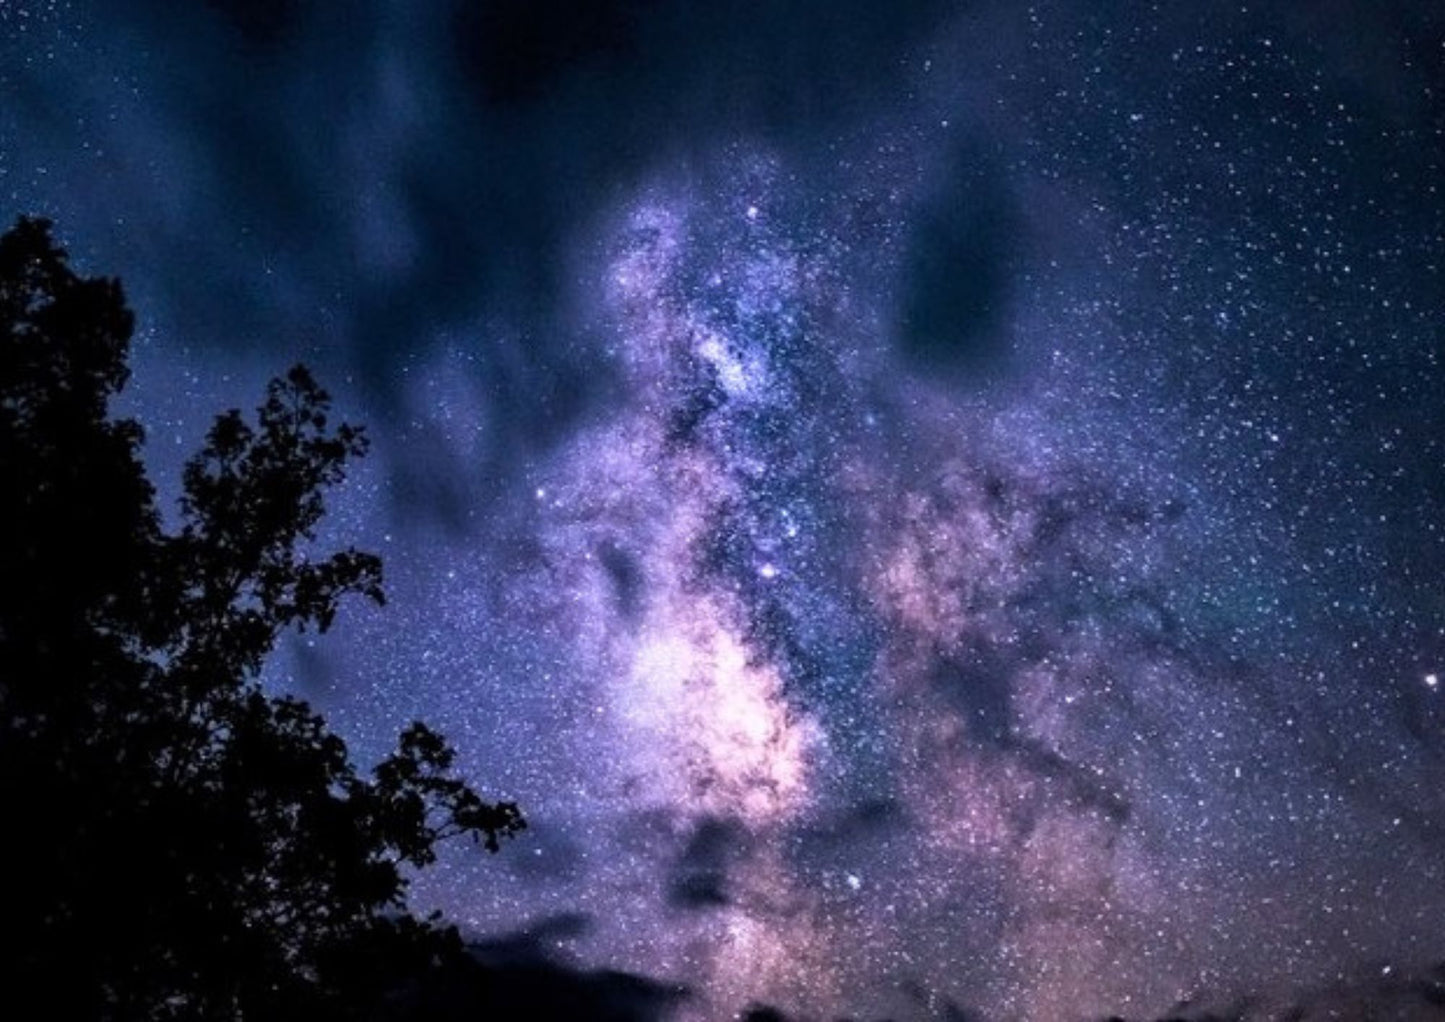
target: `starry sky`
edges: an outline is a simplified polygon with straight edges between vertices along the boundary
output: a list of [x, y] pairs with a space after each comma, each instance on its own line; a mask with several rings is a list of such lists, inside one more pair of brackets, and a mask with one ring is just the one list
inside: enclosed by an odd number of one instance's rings
[[721, 1020], [756, 1002], [796, 1015], [1039, 1021], [1231, 1004], [1252, 1018], [1297, 998], [1411, 974], [1445, 958], [1445, 8], [1429, 0], [1210, 3], [578, 0], [216, 0], [194, 4], [0, 1], [0, 213], [50, 215], [81, 270], [121, 276], [140, 323], [123, 411], [147, 425], [147, 459], [166, 497], [214, 411], [257, 403], [266, 379], [304, 360], [374, 445], [333, 501], [325, 540], [377, 550], [387, 566], [388, 607], [348, 606], [331, 634], [287, 641], [265, 681], [313, 700], [367, 761], [418, 715], [445, 730], [480, 789], [520, 801], [533, 828], [496, 857], [459, 845], [413, 891], [478, 936], [524, 932], [575, 967], [627, 970], [687, 986], [677, 1019]]

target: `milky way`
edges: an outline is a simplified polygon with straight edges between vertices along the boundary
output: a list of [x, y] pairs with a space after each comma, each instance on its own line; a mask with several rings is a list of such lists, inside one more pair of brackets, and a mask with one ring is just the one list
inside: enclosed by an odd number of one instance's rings
[[371, 432], [376, 451], [335, 500], [330, 538], [376, 548], [387, 563], [389, 606], [351, 609], [333, 635], [289, 644], [266, 678], [316, 701], [366, 759], [415, 715], [445, 730], [480, 787], [519, 799], [533, 827], [496, 857], [457, 847], [414, 890], [478, 937], [527, 930], [577, 966], [625, 969], [688, 987], [678, 1018], [719, 1020], [760, 1002], [803, 1016], [1052, 1020], [1250, 1003], [1260, 1016], [1311, 990], [1382, 982], [1445, 957], [1445, 401], [1441, 348], [1445, 36], [1431, 5], [1330, 5], [1330, 15], [1197, 4], [1131, 16], [1074, 4], [905, 5], [894, 16], [843, 1], [782, 12], [601, 3], [585, 18], [566, 3], [368, 5], [350, 22], [300, 2], [251, 16], [226, 3], [179, 19], [143, 2], [112, 16], [68, 5], [4, 7], [0, 165], [12, 210], [53, 214], [84, 269], [122, 275], [144, 322], [131, 397], [164, 491], [211, 408], [252, 403], [265, 377], [304, 357]]

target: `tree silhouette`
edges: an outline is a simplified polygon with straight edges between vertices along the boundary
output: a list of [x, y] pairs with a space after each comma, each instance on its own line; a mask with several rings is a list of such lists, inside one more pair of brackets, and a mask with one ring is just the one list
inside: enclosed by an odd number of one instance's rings
[[351, 764], [345, 745], [304, 702], [262, 692], [257, 673], [284, 629], [328, 629], [340, 599], [352, 592], [382, 601], [378, 558], [350, 549], [319, 558], [312, 549], [326, 491], [367, 445], [359, 428], [329, 422], [329, 398], [302, 366], [270, 384], [253, 425], [235, 410], [220, 416], [184, 472], [179, 531], [163, 529], [138, 451], [143, 436], [136, 422], [110, 417], [109, 402], [125, 385], [132, 320], [117, 281], [77, 277], [43, 220], [23, 219], [0, 239], [0, 756], [0, 803], [10, 869], [6, 906], [13, 947], [0, 970], [9, 1005], [32, 1003], [54, 1018], [381, 1018], [405, 1016], [429, 977], [464, 966], [456, 931], [404, 911], [407, 871], [433, 863], [438, 841], [465, 834], [492, 850], [525, 825], [514, 803], [485, 801], [452, 773], [453, 753], [441, 737], [418, 722], [401, 734], [398, 749], [365, 777]]

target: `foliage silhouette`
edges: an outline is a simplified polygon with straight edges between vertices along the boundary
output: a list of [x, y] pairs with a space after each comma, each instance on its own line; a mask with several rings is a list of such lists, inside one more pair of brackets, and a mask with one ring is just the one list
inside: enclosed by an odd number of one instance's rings
[[491, 850], [526, 825], [514, 803], [485, 801], [452, 773], [453, 753], [441, 737], [419, 722], [402, 732], [397, 750], [363, 777], [350, 762], [345, 745], [303, 701], [264, 694], [256, 676], [281, 633], [288, 628], [327, 630], [344, 595], [382, 599], [380, 561], [352, 548], [318, 559], [311, 551], [326, 492], [367, 445], [359, 428], [329, 423], [329, 398], [302, 366], [270, 384], [253, 425], [234, 410], [219, 417], [184, 473], [179, 532], [163, 529], [139, 454], [142, 432], [134, 421], [111, 418], [108, 403], [125, 385], [132, 320], [117, 281], [77, 277], [43, 220], [23, 219], [0, 239], [0, 520], [0, 783], [12, 882], [7, 904], [14, 948], [0, 969], [11, 1007], [31, 1003], [55, 1018], [386, 1018], [412, 1016], [428, 983], [480, 982], [455, 930], [404, 911], [407, 872], [434, 862], [438, 841], [466, 834]]

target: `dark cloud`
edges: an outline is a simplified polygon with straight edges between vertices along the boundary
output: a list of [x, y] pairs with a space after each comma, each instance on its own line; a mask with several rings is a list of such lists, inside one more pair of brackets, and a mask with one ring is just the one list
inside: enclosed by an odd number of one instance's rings
[[781, 5], [730, 3], [700, 5], [672, 0], [607, 0], [595, 4], [558, 0], [527, 4], [511, 0], [458, 0], [452, 22], [457, 57], [485, 105], [534, 110], [545, 102], [606, 114], [622, 152], [646, 130], [650, 148], [667, 139], [687, 141], [719, 131], [752, 131], [786, 144], [824, 132], [885, 99], [902, 84], [903, 55], [950, 11], [950, 5], [932, 0], [884, 10], [860, 0], [826, 3], [817, 0]]
[[570, 915], [548, 919], [519, 934], [468, 944], [468, 952], [483, 967], [479, 975], [423, 1005], [427, 1018], [524, 1018], [547, 1022], [572, 1022], [583, 1019], [593, 1022], [661, 1022], [690, 996], [682, 987], [630, 973], [606, 969], [592, 970], [576, 967], [557, 953], [558, 941], [576, 938], [591, 928], [586, 916]]
[[473, 941], [468, 945], [474, 957], [486, 964], [500, 966], [535, 962], [541, 960], [552, 960], [559, 944], [576, 940], [586, 935], [594, 929], [594, 920], [590, 915], [580, 912], [566, 912], [541, 918], [526, 928], [501, 936]]
[[[885, 12], [873, 4], [703, 5], [656, 1], [456, 0], [400, 20], [383, 4], [349, 5], [345, 13], [296, 0], [241, 4], [220, 0], [186, 13], [146, 0], [86, 13], [89, 30], [115, 46], [55, 57], [79, 86], [66, 94], [53, 89], [57, 67], [17, 75], [13, 109], [18, 165], [70, 163], [46, 154], [75, 145], [76, 124], [106, 124], [110, 154], [71, 182], [37, 178], [32, 198], [140, 285], [145, 320], [201, 348], [353, 369], [395, 466], [398, 518], [432, 519], [457, 529], [488, 483], [466, 487], [446, 454], [422, 436], [397, 449], [395, 434], [425, 408], [404, 379], [449, 336], [471, 353], [465, 371], [478, 383], [488, 444], [471, 476], [502, 487], [517, 468], [543, 455], [616, 395], [606, 355], [585, 333], [567, 302], [580, 281], [567, 270], [588, 229], [641, 174], [691, 172], [696, 156], [742, 136], [800, 154], [866, 108], [900, 102], [908, 53], [949, 10], [934, 1]], [[143, 240], [119, 225], [144, 220]]]
[[297, 27], [306, 4], [304, 0], [206, 0], [207, 5], [224, 18], [249, 46], [268, 49], [282, 45]]
[[605, 78], [618, 72], [617, 65], [636, 59], [640, 23], [657, 4], [646, 0], [534, 0], [461, 0], [455, 6], [452, 29], [460, 62], [467, 68], [487, 104], [508, 107], [533, 104], [575, 74], [589, 73]]
[[968, 723], [971, 733], [980, 741], [1002, 746], [1009, 743], [1013, 725], [1011, 699], [1014, 675], [1022, 666], [1016, 653], [993, 644], [974, 642], [967, 648], [937, 661], [932, 668], [930, 683], [942, 693], [947, 701]]
[[[1244, 997], [1219, 997], [1205, 993], [1175, 1006], [1157, 1022], [1261, 1022], [1266, 1019], [1288, 1022], [1329, 1022], [1333, 1020], [1388, 1020], [1392, 1022], [1432, 1022], [1445, 1017], [1445, 964], [1417, 970], [1380, 965], [1370, 974], [1358, 973], [1306, 990], [1254, 993]], [[1108, 1022], [1126, 1022], [1121, 1016], [1115, 1016]]]
[[669, 887], [668, 900], [671, 905], [686, 909], [703, 909], [728, 905], [733, 901], [727, 891], [726, 877], [721, 871], [694, 870], [686, 873], [675, 879]]
[[901, 284], [900, 349], [906, 362], [922, 374], [955, 380], [973, 379], [997, 366], [1008, 353], [1007, 324], [1023, 222], [997, 160], [979, 152], [965, 149], [947, 163], [933, 192], [911, 219]]
[[[113, 146], [120, 154], [149, 137], [187, 165], [101, 164], [113, 206], [60, 211], [68, 228], [122, 244], [113, 227], [118, 216], [166, 204], [173, 215], [151, 222], [169, 262], [187, 267], [180, 275], [132, 269], [166, 288], [166, 314], [196, 345], [296, 345], [299, 336], [340, 330], [383, 409], [393, 396], [394, 370], [434, 342], [437, 331], [499, 315], [528, 337], [496, 392], [521, 395], [497, 416], [524, 436], [568, 418], [555, 401], [553, 374], [581, 381], [558, 308], [566, 246], [616, 191], [644, 168], [681, 168], [688, 153], [755, 130], [785, 148], [826, 133], [866, 105], [895, 100], [905, 55], [948, 7], [936, 2], [885, 12], [870, 4], [704, 5], [642, 0], [600, 2], [462, 0], [402, 28], [381, 5], [351, 5], [345, 16], [294, 0], [241, 4], [216, 0], [200, 13], [139, 1], [91, 15], [94, 30], [135, 46], [90, 54], [76, 76], [137, 81], [147, 103], [118, 119]], [[84, 93], [56, 94], [50, 67], [43, 82], [21, 74], [15, 115], [25, 133], [65, 143]], [[283, 315], [266, 279], [267, 268], [286, 270], [283, 286], [301, 300]], [[485, 358], [480, 373], [507, 373], [505, 360]], [[471, 84], [476, 102], [451, 85]], [[168, 60], [183, 47], [194, 60]]]
[[742, 1022], [788, 1022], [788, 1018], [778, 1009], [769, 1005], [757, 1004], [751, 1004], [746, 1008], [741, 1017]]
[[728, 891], [728, 872], [732, 863], [745, 856], [750, 842], [743, 827], [737, 821], [721, 819], [704, 819], [697, 824], [677, 860], [669, 888], [669, 902], [682, 908], [704, 908], [725, 905], [732, 901]]
[[823, 814], [806, 826], [799, 828], [792, 842], [792, 857], [800, 868], [813, 873], [823, 873], [837, 868], [840, 863], [846, 866], [885, 860], [890, 843], [905, 841], [914, 823], [896, 800], [889, 798], [875, 798], [857, 802]]
[[[947, 1022], [981, 1022], [981, 1016], [947, 998], [940, 998], [913, 981], [903, 980], [897, 984], [898, 991], [910, 1002], [913, 1012], [909, 1017]], [[805, 1022], [770, 1004], [755, 1003], [748, 1006], [740, 1017], [740, 1022]], [[858, 1022], [861, 1018], [871, 1022], [895, 1022], [892, 1016], [877, 1017], [871, 1016], [838, 1015], [833, 1022]]]
[[615, 543], [605, 542], [599, 550], [599, 560], [611, 583], [619, 612], [629, 620], [635, 619], [641, 609], [644, 593], [642, 569], [636, 556]]
[[[1037, 742], [1020, 741], [1011, 744], [1010, 750], [1034, 775], [1054, 780], [1059, 788], [1058, 803], [1073, 811], [1096, 814], [1114, 827], [1121, 827], [1128, 821], [1131, 811], [1129, 801], [1106, 778], [1081, 764], [1075, 763]], [[1030, 824], [1021, 829], [1025, 834], [1033, 828]]]

